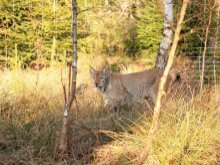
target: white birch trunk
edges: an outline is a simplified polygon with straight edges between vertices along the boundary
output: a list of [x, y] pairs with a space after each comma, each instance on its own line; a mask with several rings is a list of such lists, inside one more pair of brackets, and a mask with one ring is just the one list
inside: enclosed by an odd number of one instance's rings
[[159, 117], [161, 109], [161, 101], [164, 89], [164, 86], [167, 80], [167, 77], [170, 70], [174, 61], [175, 53], [179, 40], [180, 33], [182, 28], [183, 20], [184, 22], [184, 17], [186, 12], [187, 6], [190, 0], [183, 0], [183, 4], [181, 10], [179, 19], [177, 23], [177, 27], [176, 28], [172, 46], [171, 49], [168, 54], [168, 62], [164, 70], [163, 76], [162, 76], [160, 81], [159, 88], [157, 96], [156, 101], [154, 108], [154, 112], [153, 119], [148, 135], [145, 148], [143, 150], [139, 157], [138, 157], [136, 165], [140, 165], [147, 164], [147, 160], [152, 144], [153, 138], [155, 134], [156, 130], [158, 126]]
[[173, 4], [172, 0], [164, 0], [164, 22], [163, 37], [161, 41], [157, 56], [156, 63], [155, 62], [155, 67], [163, 69], [165, 68], [167, 62], [169, 50], [171, 46], [173, 35], [172, 25], [173, 21]]

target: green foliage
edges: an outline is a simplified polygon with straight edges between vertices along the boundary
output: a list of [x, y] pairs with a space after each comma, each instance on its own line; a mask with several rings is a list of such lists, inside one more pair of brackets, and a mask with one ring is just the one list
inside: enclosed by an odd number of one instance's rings
[[[22, 1], [16, 0], [2, 0], [0, 3], [0, 25], [1, 29], [0, 34], [1, 61], [5, 62], [8, 67], [25, 67], [34, 64], [47, 64], [57, 62], [65, 62], [71, 54], [72, 50], [72, 20], [71, 1], [62, 0], [58, 1], [42, 0], [26, 0]], [[78, 47], [79, 53], [86, 54], [124, 55], [135, 56], [143, 52], [155, 50], [158, 44], [159, 36], [155, 38], [156, 33], [161, 32], [161, 29], [158, 29], [161, 20], [153, 0], [147, 1], [147, 4], [139, 4], [131, 0], [125, 1], [115, 0], [113, 1], [97, 0], [91, 1], [78, 1]]]
[[[143, 1], [123, 0], [114, 0], [110, 1], [102, 0], [95, 0], [91, 1], [85, 0], [83, 1], [78, 1], [78, 48], [79, 54], [92, 55], [101, 54], [110, 56], [115, 55], [134, 57], [142, 57], [149, 59], [155, 58], [162, 35], [163, 21], [163, 0], [147, 0]], [[22, 0], [0, 0], [0, 29], [0, 59], [1, 65], [11, 67], [26, 67], [35, 64], [53, 64], [57, 62], [65, 63], [72, 53], [72, 20], [71, 1], [65, 0]], [[203, 10], [204, 2], [199, 3], [199, 0], [193, 0], [186, 14], [186, 22], [183, 27], [181, 40], [178, 48], [179, 52], [185, 52], [189, 55], [197, 55], [199, 50], [191, 50], [192, 47], [203, 47], [203, 42], [200, 38], [204, 38], [204, 28], [207, 24], [208, 19], [208, 10]], [[174, 1], [174, 28], [181, 4], [181, 1]], [[212, 27], [215, 27], [217, 21], [216, 14], [213, 15]], [[211, 31], [209, 41], [217, 34], [213, 31]]]
[[[48, 0], [44, 1], [40, 0], [25, 1], [11, 0], [8, 1], [4, 0], [0, 2], [1, 15], [0, 13], [0, 25], [2, 29], [0, 33], [2, 55], [6, 57], [9, 61], [8, 65], [12, 67], [17, 59], [23, 67], [30, 64], [35, 61], [41, 62], [47, 60], [51, 60], [52, 57], [58, 60], [62, 56], [64, 51], [71, 48], [71, 35], [68, 34], [71, 32], [71, 25], [69, 22], [71, 19], [71, 9], [66, 10], [66, 6], [62, 1], [52, 3]], [[20, 67], [19, 65], [15, 67]]]
[[137, 13], [136, 30], [137, 28], [137, 46], [141, 48], [141, 49], [145, 49], [149, 51], [149, 53], [153, 54], [157, 54], [156, 53], [159, 47], [159, 43], [160, 43], [162, 37], [163, 21], [163, 14], [160, 12], [164, 10], [163, 9], [159, 4], [160, 3], [155, 3], [158, 1], [152, 0], [148, 0], [144, 6], [144, 7], [138, 10]]

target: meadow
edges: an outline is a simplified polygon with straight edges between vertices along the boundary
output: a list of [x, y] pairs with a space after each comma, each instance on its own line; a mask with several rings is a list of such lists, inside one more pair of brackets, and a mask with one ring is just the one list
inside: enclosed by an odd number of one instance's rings
[[[68, 69], [64, 66], [60, 65], [54, 67], [44, 68], [38, 71], [29, 69], [25, 70], [18, 69], [1, 71], [0, 78], [0, 164], [56, 164], [56, 153], [58, 145], [59, 135], [62, 120], [64, 100], [61, 79], [66, 84], [68, 77]], [[74, 101], [72, 108], [71, 124], [72, 134], [71, 144], [72, 148], [72, 154], [70, 159], [66, 160], [63, 164], [72, 164], [117, 165], [133, 164], [137, 157], [141, 152], [145, 145], [148, 132], [152, 118], [152, 110], [147, 106], [146, 102], [140, 102], [130, 107], [125, 107], [121, 109], [119, 115], [112, 117], [113, 114], [105, 108], [102, 98], [99, 94], [92, 89], [89, 77], [89, 65], [108, 62], [109, 58], [104, 60], [98, 57], [96, 61], [82, 56], [79, 60], [79, 65], [77, 77], [77, 101], [78, 109]], [[154, 139], [148, 161], [144, 164], [157, 165], [158, 164], [185, 165], [216, 165], [220, 164], [220, 125], [219, 121], [220, 113], [220, 85], [206, 85], [203, 91], [199, 92], [192, 86], [180, 82], [174, 86], [172, 91], [163, 102], [162, 111], [159, 122], [159, 126]], [[121, 72], [125, 73], [141, 70], [146, 67], [133, 61], [128, 64], [120, 66]], [[111, 58], [111, 63], [118, 63], [121, 58]]]
[[[64, 95], [62, 85], [68, 86], [68, 71], [67, 62], [72, 61], [73, 49], [73, 43], [72, 0], [0, 0], [0, 127], [0, 165], [42, 165], [66, 164], [81, 165], [135, 165], [136, 160], [146, 145], [149, 129], [152, 122], [153, 111], [151, 102], [141, 101], [131, 106], [121, 108], [119, 114], [115, 114], [105, 107], [103, 99], [91, 86], [89, 72], [90, 66], [101, 68], [107, 65], [113, 72], [128, 73], [140, 71], [154, 66], [157, 58], [162, 37], [168, 36], [163, 34], [164, 8], [163, 1], [157, 0], [91, 0], [77, 0], [77, 13], [77, 48], [78, 56], [76, 100], [74, 100], [71, 110], [70, 157], [62, 162], [58, 162], [57, 155], [63, 116], [64, 102]], [[149, 156], [144, 164], [149, 165], [220, 165], [220, 86], [218, 82], [220, 75], [219, 23], [220, 9], [217, 0], [202, 1], [198, 0], [191, 0], [188, 7], [179, 39], [179, 43], [175, 54], [176, 58], [172, 68], [180, 73], [181, 81], [173, 85], [171, 90], [163, 100], [158, 128], [154, 136]], [[173, 20], [169, 22], [170, 30], [175, 30], [183, 1], [173, 0]], [[198, 86], [200, 79], [204, 80], [204, 87], [200, 92]], [[204, 78], [201, 78], [201, 69], [204, 73]], [[172, 5], [167, 0], [166, 5]]]

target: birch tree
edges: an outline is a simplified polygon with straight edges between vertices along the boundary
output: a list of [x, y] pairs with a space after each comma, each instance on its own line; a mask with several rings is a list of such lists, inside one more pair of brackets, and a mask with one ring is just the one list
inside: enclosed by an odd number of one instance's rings
[[157, 129], [160, 112], [161, 102], [162, 97], [164, 89], [164, 86], [167, 79], [168, 74], [172, 66], [174, 59], [175, 53], [179, 40], [180, 33], [182, 28], [182, 25], [184, 20], [185, 12], [186, 14], [187, 4], [188, 4], [190, 0], [184, 0], [183, 3], [181, 10], [179, 19], [177, 23], [177, 26], [175, 30], [175, 36], [174, 34], [173, 44], [169, 53], [169, 55], [168, 62], [166, 66], [162, 77], [161, 78], [159, 86], [159, 89], [154, 110], [153, 120], [150, 128], [146, 142], [146, 145], [142, 152], [138, 158], [137, 165], [142, 165], [147, 158], [151, 147], [154, 135]]
[[172, 25], [173, 21], [173, 1], [171, 0], [164, 0], [164, 20], [163, 35], [157, 55], [156, 64], [155, 62], [155, 67], [163, 69], [165, 68], [167, 62], [169, 50], [171, 46], [173, 35]]

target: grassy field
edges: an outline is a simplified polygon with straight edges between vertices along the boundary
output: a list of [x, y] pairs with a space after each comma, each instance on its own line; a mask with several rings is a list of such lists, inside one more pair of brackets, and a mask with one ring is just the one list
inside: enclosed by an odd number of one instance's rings
[[[64, 97], [61, 84], [61, 72], [62, 70], [63, 81], [66, 82], [67, 76], [67, 69], [60, 67], [44, 69], [40, 71], [27, 70], [25, 71], [17, 70], [1, 72], [0, 77], [0, 164], [56, 164], [55, 158], [62, 118]], [[71, 140], [73, 153], [71, 159], [67, 160], [64, 164], [88, 164], [111, 165], [116, 164], [121, 165], [133, 163], [144, 147], [148, 131], [151, 123], [152, 115], [149, 108], [146, 113], [146, 102], [141, 102], [134, 105], [134, 106], [121, 109], [120, 115], [113, 118], [111, 113], [103, 107], [103, 101], [99, 94], [94, 92], [91, 87], [89, 82], [89, 65], [85, 65], [83, 61], [79, 61], [79, 66], [84, 66], [79, 68], [78, 73], [78, 89], [77, 98], [78, 104], [79, 116], [76, 120], [76, 104], [74, 103], [72, 108], [73, 112], [72, 117], [73, 121], [72, 125], [73, 135]], [[154, 139], [152, 149], [149, 158], [145, 163], [151, 165], [158, 164], [189, 165], [193, 164], [204, 165], [220, 165], [220, 125], [219, 121], [220, 117], [220, 87], [206, 87], [201, 94], [195, 94], [193, 89], [184, 85], [180, 85], [172, 95], [168, 96], [164, 103], [158, 129]], [[120, 67], [125, 72], [129, 72], [143, 69], [134, 65], [130, 65], [127, 67]]]

